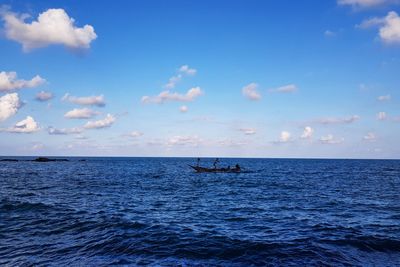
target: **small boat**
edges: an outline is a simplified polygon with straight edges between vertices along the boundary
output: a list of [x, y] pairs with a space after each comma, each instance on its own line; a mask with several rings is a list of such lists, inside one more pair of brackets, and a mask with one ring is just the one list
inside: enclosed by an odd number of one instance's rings
[[209, 168], [198, 166], [196, 166], [188, 165], [192, 168], [198, 173], [240, 173], [241, 171], [241, 169], [239, 168]]

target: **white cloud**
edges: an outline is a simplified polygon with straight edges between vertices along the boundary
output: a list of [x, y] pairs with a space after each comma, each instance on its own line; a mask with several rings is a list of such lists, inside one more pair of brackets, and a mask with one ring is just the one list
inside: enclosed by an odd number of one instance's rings
[[151, 103], [161, 104], [168, 101], [189, 102], [194, 100], [198, 97], [204, 94], [200, 87], [195, 87], [193, 88], [189, 89], [186, 94], [183, 95], [175, 92], [173, 93], [168, 90], [161, 92], [159, 95], [151, 97], [149, 96], [143, 96], [141, 100], [141, 102], [146, 104]]
[[97, 129], [110, 127], [116, 120], [116, 118], [110, 114], [107, 114], [105, 118], [101, 120], [87, 122], [84, 126], [84, 128], [89, 129]]
[[184, 105], [179, 108], [179, 109], [181, 113], [186, 113], [188, 111], [188, 107], [185, 105]]
[[176, 75], [171, 77], [168, 82], [164, 87], [167, 89], [172, 89], [176, 87], [177, 83], [181, 81], [182, 80], [184, 76], [194, 76], [197, 72], [197, 70], [193, 68], [191, 68], [187, 65], [182, 65], [178, 70], [178, 74]]
[[252, 135], [256, 134], [256, 129], [254, 128], [240, 128], [242, 129], [238, 129], [246, 135]]
[[327, 37], [335, 37], [337, 34], [334, 32], [330, 30], [327, 30], [324, 32], [324, 36]]
[[166, 144], [167, 146], [184, 145], [194, 146], [198, 146], [202, 141], [197, 135], [193, 136], [174, 136], [168, 139]]
[[85, 140], [89, 138], [80, 134], [78, 134], [73, 138], [80, 140]]
[[257, 90], [258, 86], [258, 84], [254, 83], [250, 83], [242, 88], [242, 94], [247, 98], [251, 100], [259, 100], [261, 99], [261, 95], [260, 94]]
[[164, 87], [167, 89], [171, 89], [175, 88], [176, 84], [181, 81], [182, 77], [182, 74], [177, 74], [179, 75], [173, 76], [171, 77], [168, 82]]
[[349, 117], [343, 118], [323, 118], [318, 120], [317, 122], [321, 124], [349, 124], [358, 121], [360, 118], [360, 116], [356, 115], [354, 115]]
[[179, 68], [179, 72], [180, 72], [187, 75], [195, 75], [197, 72], [197, 70], [193, 68], [191, 68], [187, 65], [184, 65]]
[[391, 95], [382, 95], [384, 96], [379, 96], [377, 99], [377, 100], [382, 101], [387, 101], [391, 100]]
[[233, 147], [237, 147], [244, 146], [249, 144], [249, 142], [237, 140], [235, 138], [234, 140], [227, 138], [224, 139], [217, 142], [220, 146]]
[[358, 24], [354, 27], [362, 29], [367, 29], [369, 28], [378, 26], [383, 24], [384, 23], [384, 19], [382, 18], [378, 18], [374, 17], [363, 21], [362, 22], [361, 24]]
[[378, 26], [379, 28], [379, 36], [381, 40], [385, 43], [390, 44], [400, 44], [400, 18], [395, 11], [389, 11], [386, 17], [378, 18], [372, 18], [364, 21], [359, 25], [355, 26], [363, 29]]
[[363, 139], [367, 141], [371, 141], [371, 142], [376, 140], [376, 135], [374, 133], [370, 132], [368, 133], [366, 133], [368, 134], [364, 136]]
[[64, 95], [62, 99], [63, 101], [67, 101], [75, 104], [84, 105], [89, 105], [93, 106], [104, 107], [105, 105], [105, 100], [103, 95], [95, 96], [80, 97], [72, 96], [67, 93], [67, 94]]
[[298, 89], [296, 85], [294, 84], [291, 84], [283, 86], [276, 88], [268, 90], [273, 93], [292, 93], [297, 91]]
[[387, 119], [387, 115], [386, 112], [379, 112], [377, 115], [377, 119], [380, 120], [386, 120]]
[[24, 88], [33, 88], [41, 85], [47, 81], [38, 75], [35, 76], [30, 80], [17, 79], [17, 73], [15, 72], [7, 72], [3, 71], [1, 72], [0, 73], [0, 92], [3, 91], [9, 91], [16, 90]]
[[75, 108], [75, 109], [68, 111], [64, 116], [65, 118], [74, 119], [88, 119], [93, 117], [94, 116], [99, 114], [99, 112], [95, 111], [92, 110], [88, 108], [84, 108], [80, 109]]
[[26, 119], [16, 123], [13, 127], [7, 129], [8, 132], [19, 133], [32, 133], [37, 131], [40, 129], [37, 123], [31, 116], [27, 116]]
[[29, 16], [25, 14], [23, 15], [19, 15], [12, 12], [3, 12], [2, 17], [5, 22], [5, 34], [7, 38], [22, 44], [23, 50], [27, 52], [37, 48], [44, 47], [55, 44], [63, 45], [69, 48], [77, 49], [82, 48], [89, 48], [91, 42], [97, 38], [94, 28], [90, 25], [85, 25], [81, 28], [75, 26], [75, 20], [69, 17], [67, 13], [62, 9], [49, 9], [41, 14], [40, 13], [37, 19], [29, 23], [24, 22]]
[[308, 139], [312, 138], [314, 131], [314, 129], [309, 126], [306, 126], [304, 129], [303, 134], [301, 136], [302, 139]]
[[17, 93], [10, 93], [0, 97], [0, 122], [5, 120], [16, 114], [20, 107], [21, 107], [21, 103], [19, 99], [19, 97]]
[[286, 143], [284, 142], [289, 142], [291, 140], [291, 136], [290, 132], [286, 131], [283, 131], [280, 133], [279, 142]]
[[394, 3], [398, 0], [339, 0], [337, 1], [338, 5], [349, 5], [355, 8], [368, 8], [380, 6], [392, 3]]
[[48, 130], [48, 134], [53, 135], [64, 135], [75, 134], [79, 134], [83, 132], [83, 129], [81, 128], [66, 128], [58, 129], [53, 127], [49, 127]]
[[136, 138], [144, 135], [142, 134], [144, 133], [137, 131], [132, 131], [132, 132], [128, 134], [128, 136]]
[[51, 92], [41, 91], [36, 94], [35, 98], [37, 101], [41, 101], [42, 102], [47, 101], [53, 98], [53, 94]]
[[385, 18], [385, 24], [379, 30], [379, 34], [381, 39], [386, 43], [393, 43], [400, 44], [400, 18], [396, 12], [392, 11], [388, 13], [388, 14]]
[[335, 139], [333, 135], [331, 134], [326, 135], [328, 136], [323, 136], [320, 138], [320, 142], [324, 144], [339, 144], [343, 142], [344, 140], [343, 138], [339, 139]]

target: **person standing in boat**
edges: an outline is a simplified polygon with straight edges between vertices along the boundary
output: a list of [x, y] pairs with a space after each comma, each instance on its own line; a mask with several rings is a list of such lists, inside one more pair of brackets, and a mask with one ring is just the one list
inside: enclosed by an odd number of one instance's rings
[[199, 167], [200, 159], [201, 158], [197, 158], [197, 167]]
[[215, 170], [217, 167], [217, 163], [219, 163], [219, 158], [216, 158], [213, 164]]

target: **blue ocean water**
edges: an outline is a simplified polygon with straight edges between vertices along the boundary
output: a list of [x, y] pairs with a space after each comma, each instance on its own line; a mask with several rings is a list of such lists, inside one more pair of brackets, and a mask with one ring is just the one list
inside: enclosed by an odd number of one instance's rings
[[[189, 158], [87, 158], [86, 162], [71, 157], [69, 162], [0, 162], [0, 265], [13, 266], [104, 266], [108, 265], [203, 266], [400, 266], [400, 161], [390, 160], [236, 159], [221, 159], [221, 165], [233, 165], [238, 163], [246, 169], [245, 173], [194, 173], [187, 165], [196, 161]], [[202, 159], [203, 164], [212, 166], [212, 159]]]

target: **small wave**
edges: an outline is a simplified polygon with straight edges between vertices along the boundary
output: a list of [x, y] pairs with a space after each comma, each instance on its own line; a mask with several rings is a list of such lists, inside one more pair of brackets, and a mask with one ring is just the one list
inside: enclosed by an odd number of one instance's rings
[[228, 217], [230, 218], [226, 218], [225, 221], [238, 222], [244, 221], [248, 220], [248, 218], [242, 217]]
[[38, 190], [36, 191], [46, 190], [52, 188], [51, 186], [46, 186], [42, 187], [32, 188], [32, 190]]
[[342, 239], [334, 240], [324, 240], [321, 242], [342, 246], [351, 246], [364, 251], [371, 252], [375, 251], [382, 252], [400, 252], [400, 240], [388, 239], [384, 238], [380, 238], [372, 236], [363, 236], [357, 237]]
[[16, 196], [21, 197], [29, 197], [37, 195], [31, 192], [26, 192], [28, 193], [21, 193], [16, 195]]
[[0, 201], [0, 211], [44, 211], [52, 208], [52, 206], [42, 203], [20, 202], [22, 201], [10, 201], [6, 199], [4, 199]]

